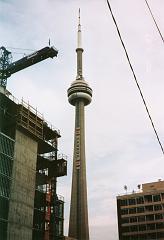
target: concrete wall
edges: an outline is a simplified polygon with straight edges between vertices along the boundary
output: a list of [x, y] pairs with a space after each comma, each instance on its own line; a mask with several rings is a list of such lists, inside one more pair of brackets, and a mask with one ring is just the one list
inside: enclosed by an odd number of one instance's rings
[[159, 182], [154, 182], [142, 184], [142, 188], [143, 192], [149, 192], [157, 190], [161, 191], [159, 190], [164, 190], [164, 181], [157, 181]]
[[11, 192], [9, 210], [9, 214], [8, 221], [9, 219], [8, 230], [8, 240], [32, 240], [33, 213], [34, 204], [35, 184], [35, 175], [37, 156], [37, 142], [17, 130], [16, 132], [14, 161], [12, 178], [13, 178], [11, 186]]

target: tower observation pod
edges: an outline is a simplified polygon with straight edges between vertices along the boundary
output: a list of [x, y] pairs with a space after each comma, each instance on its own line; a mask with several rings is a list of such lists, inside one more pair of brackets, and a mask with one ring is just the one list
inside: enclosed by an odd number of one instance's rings
[[82, 56], [83, 50], [82, 46], [80, 16], [80, 8], [79, 10], [79, 16], [77, 42], [77, 47], [76, 51], [77, 55], [77, 76], [75, 81], [73, 82], [68, 90], [68, 100], [71, 105], [75, 106], [75, 122], [74, 145], [73, 167], [72, 180], [72, 184], [71, 201], [70, 208], [69, 231], [69, 237], [74, 238], [78, 240], [89, 240], [89, 232], [88, 217], [87, 194], [86, 169], [85, 146], [85, 122], [84, 107], [90, 103], [92, 99], [92, 90], [89, 86], [87, 82], [84, 80], [82, 72]]

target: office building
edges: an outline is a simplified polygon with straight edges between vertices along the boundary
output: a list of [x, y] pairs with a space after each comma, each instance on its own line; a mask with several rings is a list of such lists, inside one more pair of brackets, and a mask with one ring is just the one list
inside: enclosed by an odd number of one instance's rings
[[142, 184], [142, 189], [137, 192], [132, 192], [131, 194], [127, 194], [119, 196], [117, 196], [117, 206], [118, 220], [119, 240], [139, 240], [164, 239], [164, 181], [159, 180], [158, 182], [154, 182]]

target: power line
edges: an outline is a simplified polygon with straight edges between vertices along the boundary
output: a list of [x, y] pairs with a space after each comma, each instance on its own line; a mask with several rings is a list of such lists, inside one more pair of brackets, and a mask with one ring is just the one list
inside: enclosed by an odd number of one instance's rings
[[33, 51], [37, 51], [36, 50], [32, 49], [27, 49], [21, 48], [11, 47], [7, 47], [5, 48], [18, 50]]
[[12, 54], [14, 54], [26, 56], [27, 54], [24, 52], [17, 52], [18, 49], [19, 50], [27, 51], [34, 52], [37, 50], [31, 49], [22, 48], [10, 47], [8, 46], [5, 48], [9, 49], [13, 50], [11, 49], [16, 50], [16, 51], [12, 51]]
[[130, 67], [136, 84], [140, 94], [145, 107], [147, 113], [149, 118], [155, 134], [158, 142], [162, 151], [162, 152], [164, 156], [164, 149], [161, 142], [157, 131], [155, 127], [154, 123], [150, 114], [150, 112], [147, 106], [147, 103], [146, 102], [140, 86], [138, 82], [137, 78], [132, 65], [126, 48], [124, 43], [119, 29], [115, 18], [112, 11], [111, 6], [109, 2], [109, 0], [107, 0], [108, 7], [110, 12], [115, 25], [119, 36], [120, 40], [125, 52], [128, 62]]
[[147, 1], [148, 0], [145, 0], [147, 6], [149, 10], [155, 24], [158, 31], [163, 42], [164, 44], [164, 39], [159, 27], [152, 12], [150, 7]]
[[17, 54], [24, 55], [26, 53], [22, 52], [13, 52], [12, 50], [12, 54]]

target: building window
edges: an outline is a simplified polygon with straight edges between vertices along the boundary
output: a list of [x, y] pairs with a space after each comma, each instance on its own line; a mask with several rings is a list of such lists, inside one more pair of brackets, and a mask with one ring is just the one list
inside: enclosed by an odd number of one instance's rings
[[145, 206], [145, 211], [153, 211], [153, 205], [149, 205], [151, 206]]
[[148, 224], [147, 226], [147, 230], [155, 230], [155, 224]]
[[138, 207], [137, 209], [137, 213], [143, 213], [144, 211], [144, 207]]
[[156, 202], [161, 201], [161, 199], [160, 195], [153, 195], [153, 201]]
[[131, 239], [133, 238], [133, 240], [138, 240], [138, 235], [134, 235]]
[[129, 227], [123, 227], [123, 232], [129, 232]]
[[130, 232], [137, 232], [138, 230], [138, 226], [136, 225], [130, 227]]
[[137, 217], [131, 217], [130, 219], [130, 223], [138, 222], [137, 221]]
[[149, 238], [147, 239], [157, 239], [156, 234], [157, 233], [149, 233], [147, 237]]
[[61, 203], [59, 204], [58, 213], [58, 217], [63, 218], [63, 204]]
[[138, 222], [144, 222], [145, 220], [145, 216], [138, 216]]
[[163, 215], [161, 214], [155, 214], [155, 220], [158, 220], [163, 219]]
[[147, 240], [147, 235], [145, 233], [144, 235], [140, 235], [139, 238], [139, 240]]
[[161, 193], [161, 197], [163, 201], [164, 199], [164, 193]]
[[157, 235], [157, 240], [159, 238], [163, 238], [164, 236], [164, 232], [158, 232]]
[[152, 202], [152, 195], [145, 195], [144, 197], [145, 203], [149, 203]]
[[128, 204], [127, 203], [127, 199], [123, 199], [121, 200], [120, 201], [120, 206], [127, 206]]
[[122, 240], [130, 240], [132, 238], [129, 236], [124, 236], [123, 235]]
[[153, 221], [154, 219], [154, 215], [152, 214], [150, 215], [146, 215], [146, 221]]
[[133, 198], [128, 200], [129, 205], [135, 205], [136, 204], [136, 200]]
[[129, 218], [122, 218], [121, 222], [123, 223], [121, 224], [129, 223]]
[[145, 231], [146, 229], [146, 225], [144, 223], [143, 225], [139, 225], [139, 231]]
[[162, 222], [160, 223], [156, 223], [156, 229], [163, 229], [164, 227], [164, 223]]
[[128, 209], [121, 209], [121, 215], [125, 215], [128, 214]]
[[61, 236], [63, 235], [63, 222], [61, 221], [59, 221], [59, 233], [58, 231], [60, 237]]
[[136, 213], [136, 208], [130, 208], [129, 210], [129, 214], [133, 214]]
[[137, 204], [143, 204], [144, 202], [144, 198], [142, 197], [138, 197], [136, 200]]
[[154, 210], [157, 211], [162, 210], [162, 208], [161, 204], [157, 204], [159, 205], [154, 205]]

